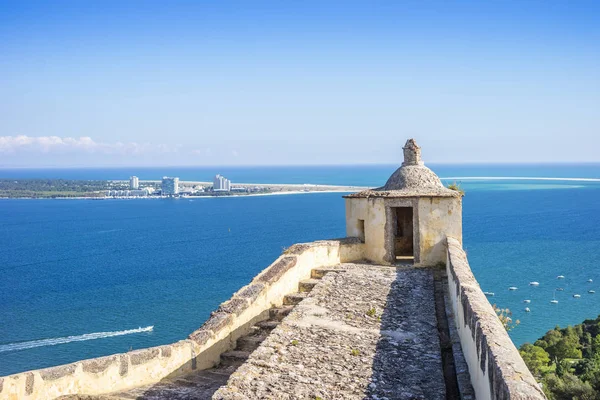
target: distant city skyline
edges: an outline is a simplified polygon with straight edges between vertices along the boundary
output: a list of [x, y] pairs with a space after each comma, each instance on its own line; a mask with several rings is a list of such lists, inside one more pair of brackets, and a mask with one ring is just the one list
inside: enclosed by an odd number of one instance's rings
[[293, 165], [400, 164], [405, 140], [413, 136], [424, 149], [425, 163], [517, 163], [600, 162], [600, 3], [593, 1], [568, 1], [494, 2], [346, 1], [286, 3], [271, 1], [256, 3], [239, 2], [71, 1], [2, 1], [0, 10], [0, 167], [242, 166]]

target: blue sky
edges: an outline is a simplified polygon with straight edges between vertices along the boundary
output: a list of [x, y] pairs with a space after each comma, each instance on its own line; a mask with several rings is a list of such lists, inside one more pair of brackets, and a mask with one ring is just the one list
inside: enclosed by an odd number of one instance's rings
[[401, 159], [401, 148], [407, 138], [414, 136], [423, 148], [425, 162], [600, 162], [600, 1], [489, 1], [483, 2], [413, 1], [212, 1], [38, 1], [0, 1], [0, 166], [226, 165], [398, 163]]

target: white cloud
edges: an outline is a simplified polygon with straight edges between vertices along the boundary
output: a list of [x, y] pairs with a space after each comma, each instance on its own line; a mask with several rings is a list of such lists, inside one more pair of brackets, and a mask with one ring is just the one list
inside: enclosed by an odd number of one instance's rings
[[151, 153], [175, 153], [179, 151], [180, 146], [165, 145], [165, 144], [154, 145], [149, 143], [141, 143], [131, 142], [127, 143], [119, 142], [112, 143], [98, 142], [94, 141], [91, 137], [81, 137], [77, 138], [69, 137], [47, 136], [33, 137], [22, 135], [17, 136], [0, 136], [0, 153], [10, 154], [23, 152], [34, 153], [62, 153], [77, 152], [103, 154], [137, 155]]

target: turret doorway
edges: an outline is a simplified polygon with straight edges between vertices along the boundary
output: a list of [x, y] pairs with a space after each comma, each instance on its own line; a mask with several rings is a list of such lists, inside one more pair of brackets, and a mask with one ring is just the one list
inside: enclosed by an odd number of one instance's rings
[[392, 210], [394, 217], [395, 226], [394, 229], [394, 257], [396, 261], [414, 261], [414, 248], [413, 207], [393, 207]]

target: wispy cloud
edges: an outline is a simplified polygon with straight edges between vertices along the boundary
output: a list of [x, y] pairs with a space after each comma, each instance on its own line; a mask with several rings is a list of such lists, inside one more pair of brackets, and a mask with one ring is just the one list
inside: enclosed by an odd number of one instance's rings
[[77, 138], [71, 137], [45, 136], [34, 137], [22, 135], [17, 136], [0, 136], [0, 153], [9, 154], [23, 152], [35, 152], [47, 154], [54, 153], [63, 153], [78, 152], [102, 154], [132, 155], [154, 153], [177, 153], [180, 147], [162, 144], [157, 145], [146, 143], [129, 142], [125, 143], [120, 141], [112, 143], [100, 142], [95, 141], [90, 137], [81, 137]]

